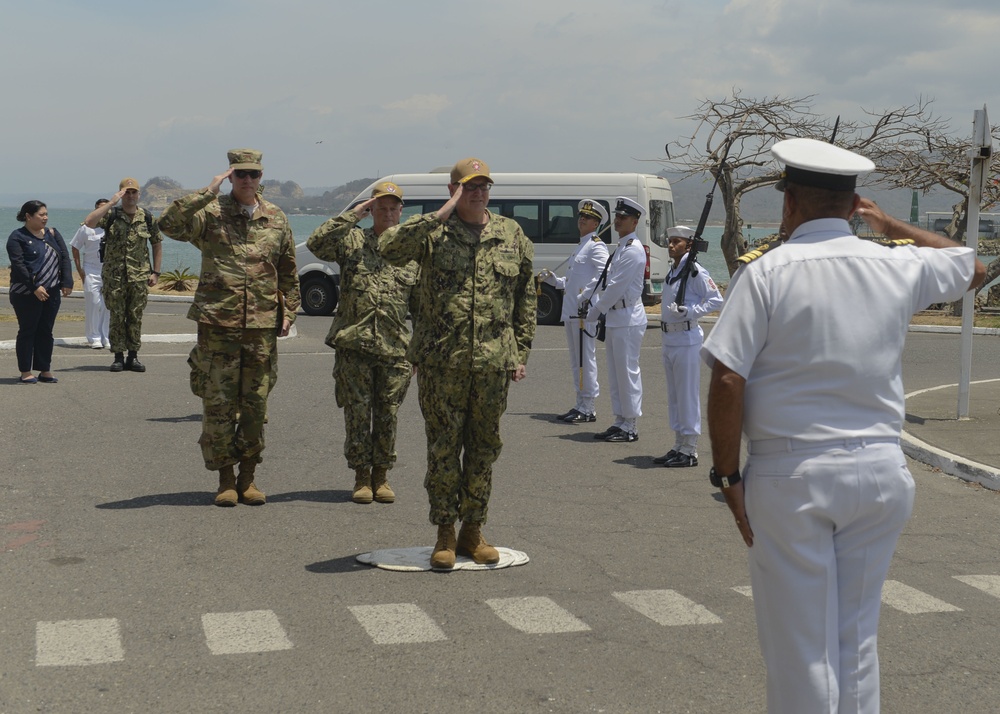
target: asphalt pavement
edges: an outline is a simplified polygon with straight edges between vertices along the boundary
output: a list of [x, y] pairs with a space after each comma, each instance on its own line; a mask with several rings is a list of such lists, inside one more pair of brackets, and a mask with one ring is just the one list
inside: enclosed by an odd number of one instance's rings
[[[529, 563], [493, 572], [397, 573], [358, 564], [356, 556], [378, 549], [430, 546], [434, 538], [423, 487], [426, 441], [413, 384], [400, 410], [398, 460], [390, 475], [398, 502], [360, 506], [349, 500], [353, 479], [342, 456], [343, 418], [333, 397], [333, 352], [322, 343], [331, 318], [299, 315], [297, 337], [280, 341], [279, 380], [269, 403], [268, 441], [257, 483], [268, 495], [267, 506], [220, 509], [211, 504], [218, 478], [204, 469], [197, 444], [202, 407], [189, 390], [186, 357], [195, 333], [184, 303], [151, 301], [144, 318], [143, 374], [109, 374], [110, 354], [82, 345], [82, 299], [65, 300], [52, 367], [60, 383], [18, 386], [13, 350], [0, 350], [9, 370], [0, 383], [0, 713], [43, 712], [631, 712], [763, 712], [765, 671], [758, 650], [744, 546], [725, 505], [707, 482], [710, 445], [704, 436], [698, 468], [666, 470], [651, 463], [670, 446], [659, 332], [647, 330], [641, 356], [645, 396], [638, 443], [609, 445], [590, 438], [609, 424], [607, 388], [598, 399], [598, 423], [573, 427], [552, 419], [569, 407], [570, 383], [562, 328], [539, 327], [524, 383], [512, 384], [485, 535], [493, 544], [527, 553]], [[1000, 627], [994, 615], [1000, 594], [999, 494], [911, 460], [918, 491], [914, 513], [901, 538], [884, 593], [879, 642], [885, 714], [995, 711], [1000, 689], [995, 676]], [[998, 364], [993, 335], [976, 338], [971, 420], [955, 421], [958, 338], [952, 333], [913, 333], [903, 358], [908, 400], [907, 435], [995, 474]], [[15, 337], [16, 322], [0, 322], [0, 348]]]

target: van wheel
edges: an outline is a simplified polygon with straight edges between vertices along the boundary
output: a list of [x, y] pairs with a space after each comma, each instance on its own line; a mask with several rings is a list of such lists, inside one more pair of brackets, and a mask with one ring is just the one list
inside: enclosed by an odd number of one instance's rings
[[314, 276], [302, 281], [301, 289], [302, 308], [306, 314], [320, 316], [332, 314], [336, 306], [338, 299], [337, 288], [327, 276]]
[[537, 323], [543, 325], [552, 325], [559, 324], [560, 320], [562, 305], [562, 296], [560, 292], [544, 282], [541, 286], [541, 293], [537, 298]]

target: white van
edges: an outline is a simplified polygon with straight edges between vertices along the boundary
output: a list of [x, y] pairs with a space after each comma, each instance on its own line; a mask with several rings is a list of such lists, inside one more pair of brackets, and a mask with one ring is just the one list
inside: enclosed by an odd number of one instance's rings
[[[516, 220], [534, 244], [536, 273], [545, 267], [562, 276], [569, 257], [579, 242], [576, 212], [578, 201], [588, 197], [602, 203], [612, 216], [616, 197], [624, 195], [647, 207], [647, 215], [638, 223], [637, 234], [647, 252], [644, 298], [646, 305], [659, 302], [670, 263], [667, 250], [666, 229], [674, 224], [672, 193], [668, 181], [655, 175], [631, 173], [494, 173], [489, 205], [490, 211]], [[335, 305], [339, 287], [336, 266], [318, 260], [300, 243], [297, 252], [303, 307], [308, 314], [329, 314]], [[438, 210], [448, 198], [449, 167], [423, 174], [398, 174], [382, 177], [377, 181], [392, 181], [402, 188], [404, 196], [403, 221], [414, 215]], [[560, 320], [562, 293], [543, 283], [538, 302], [538, 324], [556, 324]], [[611, 227], [605, 226], [601, 237], [613, 247], [619, 239]], [[370, 197], [374, 183], [359, 194], [351, 206]]]

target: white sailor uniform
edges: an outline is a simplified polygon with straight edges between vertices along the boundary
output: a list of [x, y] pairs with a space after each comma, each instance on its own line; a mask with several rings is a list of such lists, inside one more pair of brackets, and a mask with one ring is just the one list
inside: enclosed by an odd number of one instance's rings
[[740, 268], [730, 283], [725, 306], [701, 353], [708, 364], [718, 360], [745, 379], [743, 429], [750, 453], [744, 470], [745, 507], [755, 539], [748, 552], [760, 647], [766, 664], [769, 712], [775, 713], [879, 711], [877, 636], [881, 591], [899, 535], [913, 508], [914, 484], [898, 442], [905, 413], [900, 358], [910, 316], [930, 304], [957, 300], [971, 284], [975, 257], [969, 248], [888, 248], [855, 238], [846, 220], [825, 218], [800, 224], [785, 244]]
[[110, 313], [104, 302], [102, 294], [102, 264], [100, 256], [100, 244], [105, 232], [102, 228], [91, 229], [85, 225], [80, 225], [69, 245], [79, 251], [84, 274], [83, 285], [85, 300], [85, 325], [86, 339], [92, 348], [109, 347], [109, 329]]
[[646, 261], [645, 250], [634, 232], [621, 238], [609, 265], [605, 288], [598, 291], [592, 303], [591, 315], [598, 312], [606, 315], [606, 336], [605, 348], [608, 366], [611, 404], [615, 420], [613, 425], [633, 436], [638, 435], [637, 420], [641, 414], [642, 386], [639, 359], [641, 344], [647, 321], [642, 299]]
[[661, 321], [662, 341], [661, 354], [666, 376], [670, 427], [676, 438], [671, 450], [696, 458], [698, 438], [701, 432], [700, 388], [700, 349], [704, 335], [698, 321], [701, 317], [722, 308], [723, 297], [706, 269], [697, 264], [697, 274], [690, 276], [687, 283], [684, 305], [687, 309], [685, 314], [679, 314], [667, 308], [672, 303], [676, 303], [681, 274], [690, 254], [684, 254], [677, 268], [671, 270], [666, 281], [662, 298]]
[[[596, 321], [581, 320], [578, 316], [580, 305], [593, 294], [598, 280], [608, 260], [608, 248], [595, 231], [583, 237], [568, 261], [565, 277], [552, 276], [545, 280], [564, 292], [561, 317], [564, 323], [569, 351], [571, 376], [576, 396], [575, 409], [583, 415], [596, 415], [594, 402], [599, 392], [596, 357]], [[581, 342], [581, 328], [583, 362], [582, 381], [580, 370]]]

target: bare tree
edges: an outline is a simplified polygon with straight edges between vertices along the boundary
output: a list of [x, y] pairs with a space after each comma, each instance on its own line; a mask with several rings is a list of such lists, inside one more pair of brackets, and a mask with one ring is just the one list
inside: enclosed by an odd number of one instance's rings
[[[834, 123], [812, 111], [813, 95], [789, 98], [783, 97], [745, 98], [739, 89], [733, 88], [732, 96], [722, 100], [704, 100], [696, 112], [683, 118], [695, 120], [696, 126], [690, 136], [666, 144], [666, 158], [659, 161], [685, 177], [708, 174], [719, 179], [719, 189], [725, 213], [725, 223], [721, 242], [730, 275], [739, 267], [736, 259], [747, 248], [742, 232], [743, 221], [740, 215], [740, 202], [743, 195], [758, 188], [775, 184], [780, 178], [780, 171], [770, 156], [770, 147], [775, 142], [794, 137], [808, 137], [826, 141], [832, 138]], [[866, 119], [839, 121], [836, 145], [868, 155], [877, 147], [889, 146], [893, 141], [900, 142], [927, 131], [942, 131], [943, 123], [931, 114], [928, 101], [919, 99], [916, 103], [881, 113], [864, 110]]]
[[[926, 193], [937, 186], [957, 194], [958, 198], [952, 209], [952, 218], [944, 233], [957, 242], [964, 243], [967, 231], [971, 160], [971, 137], [956, 137], [945, 132], [942, 126], [927, 127], [924, 134], [878, 143], [876, 151], [876, 161], [884, 183], [896, 187], [908, 188]], [[1000, 186], [996, 179], [986, 181], [980, 209], [985, 211], [1000, 203]], [[987, 278], [980, 290], [1000, 275], [1000, 259], [992, 261], [987, 269]], [[989, 175], [994, 176], [1000, 174], [1000, 157], [995, 152], [991, 157]], [[991, 132], [994, 143], [1000, 141], [1000, 125], [992, 125]]]

